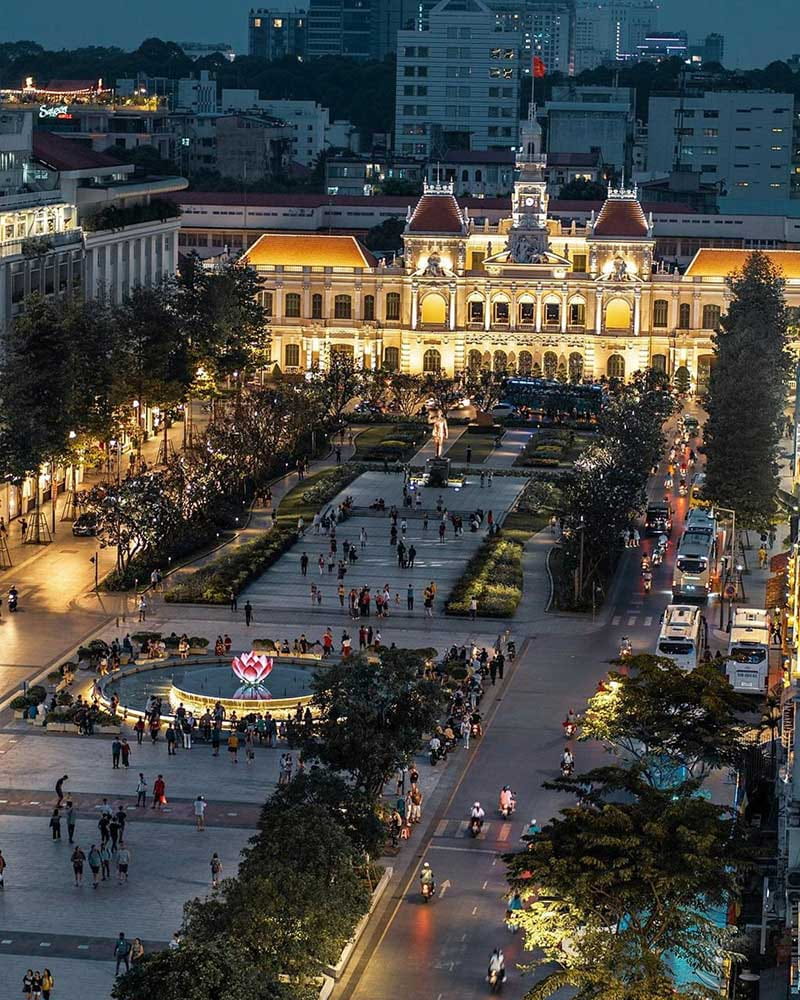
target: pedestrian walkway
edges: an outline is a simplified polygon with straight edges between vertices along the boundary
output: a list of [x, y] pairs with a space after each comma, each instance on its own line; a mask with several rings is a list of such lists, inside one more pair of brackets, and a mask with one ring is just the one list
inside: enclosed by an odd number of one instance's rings
[[512, 468], [516, 459], [520, 454], [531, 437], [536, 433], [536, 429], [522, 428], [512, 428], [504, 432], [500, 445], [493, 450], [484, 462], [486, 466], [499, 469]]

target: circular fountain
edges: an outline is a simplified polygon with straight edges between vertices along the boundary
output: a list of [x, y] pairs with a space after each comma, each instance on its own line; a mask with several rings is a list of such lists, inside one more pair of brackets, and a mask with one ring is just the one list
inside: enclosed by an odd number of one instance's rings
[[266, 712], [291, 714], [310, 700], [312, 674], [319, 665], [319, 659], [299, 660], [292, 658], [282, 661], [262, 653], [250, 651], [229, 659], [162, 662], [128, 667], [110, 676], [103, 685], [103, 696], [107, 701], [116, 693], [119, 697], [120, 709], [132, 717], [141, 714], [151, 694], [161, 698], [165, 708], [168, 702], [174, 711], [180, 704], [197, 715], [212, 709], [219, 701], [228, 713], [235, 711], [238, 716]]

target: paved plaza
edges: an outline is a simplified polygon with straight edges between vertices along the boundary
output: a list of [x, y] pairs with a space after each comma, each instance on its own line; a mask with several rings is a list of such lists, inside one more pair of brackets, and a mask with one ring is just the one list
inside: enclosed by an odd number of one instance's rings
[[[0, 906], [0, 1000], [16, 995], [26, 968], [50, 968], [56, 980], [55, 998], [108, 998], [114, 975], [113, 944], [118, 931], [144, 939], [146, 951], [164, 946], [179, 926], [185, 900], [209, 892], [211, 853], [219, 853], [226, 873], [236, 872], [239, 852], [252, 834], [262, 804], [277, 784], [279, 758], [286, 746], [256, 748], [254, 762], [232, 764], [225, 750], [216, 758], [202, 741], [169, 757], [163, 737], [153, 746], [148, 737], [140, 747], [129, 727], [123, 730], [132, 748], [129, 768], [112, 769], [110, 738], [54, 734], [12, 718], [7, 710], [0, 721], [0, 846], [8, 866]], [[469, 532], [468, 515], [478, 507], [500, 519], [526, 485], [523, 477], [495, 477], [481, 489], [479, 474], [471, 474], [461, 489], [423, 490], [424, 508], [407, 513], [406, 545], [414, 544], [417, 554], [414, 568], [400, 569], [389, 536], [389, 506], [402, 504], [402, 477], [372, 471], [358, 478], [332, 504], [352, 495], [355, 513], [336, 530], [339, 547], [346, 538], [357, 545], [362, 525], [367, 531], [367, 544], [345, 582], [347, 587], [368, 585], [374, 594], [386, 584], [402, 599], [379, 624], [385, 644], [444, 647], [469, 640], [491, 648], [504, 624], [445, 619], [441, 604], [487, 531]], [[154, 593], [147, 628], [206, 635], [212, 642], [218, 633], [231, 635], [234, 651], [247, 650], [253, 637], [293, 638], [304, 631], [313, 640], [330, 624], [338, 641], [342, 630], [357, 631], [336, 597], [336, 573], [320, 576], [316, 563], [320, 552], [328, 553], [329, 538], [310, 532], [241, 596], [238, 613], [219, 607], [169, 605]], [[41, 670], [42, 663], [63, 658], [92, 633], [110, 639], [136, 630], [137, 624], [117, 617], [125, 604], [108, 604], [115, 616], [101, 624], [91, 598], [83, 598], [73, 611], [47, 604], [44, 591], [27, 591], [24, 614], [3, 618], [4, 662], [0, 682], [7, 693]], [[116, 809], [120, 803], [127, 809], [126, 844], [131, 852], [130, 881], [120, 886], [112, 863], [112, 878], [93, 890], [88, 865], [83, 888], [73, 884], [65, 821], [61, 841], [53, 841], [48, 823], [55, 801], [54, 782], [64, 774], [70, 775], [65, 787], [77, 810], [75, 841], [86, 851], [99, 840], [98, 821], [104, 798]], [[446, 508], [465, 517], [464, 535], [456, 538], [449, 522], [444, 544], [439, 542], [437, 504], [440, 495]], [[430, 767], [423, 753], [417, 759], [424, 797], [429, 802], [448, 771]], [[151, 786], [159, 773], [165, 778], [168, 803], [163, 813], [150, 809]], [[425, 617], [421, 592], [433, 578], [439, 587], [433, 619]], [[195, 830], [192, 803], [199, 793], [208, 801], [205, 832]], [[74, 560], [61, 597], [80, 587], [83, 570]], [[147, 808], [136, 808], [136, 784], [141, 771], [149, 787]], [[241, 608], [248, 597], [256, 609], [253, 627], [246, 628]], [[323, 605], [311, 608], [310, 583], [323, 587]], [[384, 498], [388, 513], [371, 512], [368, 506], [379, 496]], [[300, 576], [300, 554], [309, 554], [308, 576]], [[415, 593], [415, 608], [409, 613], [406, 598], [409, 582]], [[425, 510], [429, 516], [427, 531], [422, 527]], [[262, 526], [258, 519], [245, 538]], [[32, 563], [43, 572], [45, 559]]]

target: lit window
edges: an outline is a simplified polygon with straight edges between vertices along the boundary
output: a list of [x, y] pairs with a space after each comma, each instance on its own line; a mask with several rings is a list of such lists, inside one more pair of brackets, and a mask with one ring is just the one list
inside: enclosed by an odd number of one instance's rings
[[274, 19], [273, 20], [273, 27], [278, 29], [283, 27], [283, 19], [281, 18], [276, 18]]
[[259, 28], [262, 26], [262, 22], [261, 18], [254, 18], [254, 19], [253, 23], [255, 28]]

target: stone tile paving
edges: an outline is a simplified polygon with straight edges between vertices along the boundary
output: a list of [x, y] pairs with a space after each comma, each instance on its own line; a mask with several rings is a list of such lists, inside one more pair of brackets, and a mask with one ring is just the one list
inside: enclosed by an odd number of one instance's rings
[[52, 1000], [107, 1000], [114, 978], [115, 965], [113, 961], [87, 961], [79, 959], [48, 958], [44, 951], [36, 951], [27, 955], [9, 954], [6, 948], [0, 944], [0, 969], [2, 973], [0, 984], [0, 997], [5, 1000], [22, 996], [22, 979], [29, 968], [40, 971], [45, 967], [49, 968], [54, 977], [55, 986], [52, 992]]

